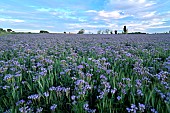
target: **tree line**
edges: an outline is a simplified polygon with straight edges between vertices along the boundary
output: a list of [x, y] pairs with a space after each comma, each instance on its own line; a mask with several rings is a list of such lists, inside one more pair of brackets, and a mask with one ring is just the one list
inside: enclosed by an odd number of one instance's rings
[[[122, 32], [120, 33], [117, 32], [119, 31], [115, 30], [114, 31], [109, 29], [102, 30], [98, 30], [97, 33], [98, 34], [145, 34], [147, 33], [137, 32], [128, 33], [128, 30], [126, 26], [124, 26]], [[0, 28], [0, 33], [6, 33], [4, 32], [11, 33], [24, 33], [22, 32], [16, 32], [11, 29], [6, 29], [6, 30], [2, 28]], [[81, 29], [76, 33], [79, 34], [84, 34], [85, 33], [85, 29]], [[45, 30], [40, 30], [39, 34], [40, 33], [49, 33], [49, 31]], [[90, 32], [89, 32], [89, 34], [94, 34]], [[65, 34], [66, 34], [65, 30], [64, 33]], [[32, 32], [28, 32], [26, 33], [30, 33]], [[69, 32], [69, 34], [73, 34], [71, 33]], [[167, 34], [168, 32], [164, 32]], [[156, 32], [155, 34], [157, 34]], [[170, 33], [170, 30], [169, 32]]]

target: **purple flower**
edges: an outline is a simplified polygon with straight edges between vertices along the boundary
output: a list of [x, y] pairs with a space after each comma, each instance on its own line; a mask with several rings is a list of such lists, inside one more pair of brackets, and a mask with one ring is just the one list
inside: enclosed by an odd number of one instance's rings
[[137, 90], [137, 94], [141, 96], [143, 96], [144, 95], [141, 90]]
[[113, 89], [111, 89], [111, 93], [114, 94], [116, 94], [114, 93], [118, 90], [115, 88]]
[[153, 108], [152, 107], [151, 112], [154, 113], [159, 113]]
[[23, 100], [21, 100], [17, 102], [16, 101], [16, 106], [20, 106], [19, 105], [24, 103], [26, 101], [22, 99]]
[[85, 67], [82, 65], [77, 66], [78, 69], [83, 69]]
[[6, 75], [5, 76], [3, 80], [5, 81], [10, 79], [14, 76], [10, 74], [8, 74]]
[[120, 100], [121, 100], [121, 96], [118, 96], [117, 99]]
[[138, 109], [135, 104], [131, 104], [131, 111], [135, 113], [136, 113], [137, 108]]
[[126, 110], [130, 113], [131, 111], [131, 109], [130, 108], [126, 108]]
[[32, 101], [30, 100], [28, 100], [26, 104], [27, 105], [33, 104], [32, 103]]
[[86, 111], [90, 108], [89, 107], [88, 103], [87, 103], [83, 105], [83, 107]]
[[126, 53], [127, 58], [128, 57], [131, 57], [133, 55], [130, 53]]
[[140, 104], [139, 102], [139, 110], [142, 112], [144, 112], [145, 108], [145, 105], [144, 104]]
[[28, 95], [28, 99], [36, 99], [40, 98], [40, 95], [38, 94], [34, 94], [29, 96]]
[[71, 98], [73, 100], [75, 100], [76, 96], [72, 95]]
[[33, 112], [33, 110], [27, 106], [19, 108], [19, 111], [22, 113], [28, 113]]
[[58, 107], [56, 106], [58, 105], [54, 104], [49, 108], [53, 111], [56, 111], [54, 110]]
[[6, 86], [6, 85], [1, 88], [5, 89], [10, 88], [10, 86]]
[[49, 92], [45, 92], [44, 95], [46, 97], [50, 96], [49, 95]]
[[37, 109], [36, 113], [41, 113], [43, 110], [44, 109], [40, 107], [38, 108]]

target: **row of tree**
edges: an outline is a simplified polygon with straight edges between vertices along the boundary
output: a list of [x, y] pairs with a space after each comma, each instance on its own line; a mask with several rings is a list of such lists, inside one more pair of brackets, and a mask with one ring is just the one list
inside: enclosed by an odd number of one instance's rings
[[[98, 29], [97, 34], [113, 34], [113, 31], [109, 29], [104, 30], [102, 31], [103, 30], [99, 30]], [[117, 34], [117, 30], [116, 31], [115, 29], [114, 34]]]
[[[113, 31], [109, 29], [104, 29], [106, 30], [101, 31], [103, 30], [99, 30], [98, 29], [97, 34], [114, 34], [112, 33], [117, 34], [118, 34], [118, 31], [116, 29], [113, 33]], [[124, 26], [123, 31], [122, 33], [125, 34], [129, 33], [128, 32], [128, 28], [127, 30], [126, 26]], [[85, 30], [83, 29], [80, 30], [80, 32], [79, 30], [77, 34], [84, 34]]]
[[2, 28], [0, 28], [0, 32], [15, 32], [13, 31], [11, 30], [13, 29], [9, 29], [5, 30]]
[[[97, 34], [118, 34], [118, 31], [116, 30], [115, 29], [113, 33], [113, 31], [109, 29], [104, 29], [106, 30], [99, 30], [98, 29]], [[128, 33], [128, 28], [127, 30], [126, 26], [124, 26], [123, 29], [122, 33], [119, 34], [145, 34], [147, 33], [136, 32]], [[4, 30], [3, 28], [0, 28], [0, 33], [3, 32], [11, 32], [15, 33], [16, 32], [11, 29]], [[79, 30], [77, 34], [83, 34], [86, 32], [84, 31], [86, 30], [82, 29], [80, 30]], [[39, 34], [40, 33], [50, 33], [48, 31], [44, 30], [40, 30]], [[89, 34], [94, 34], [90, 32], [89, 32]], [[63, 33], [66, 34], [66, 32]], [[70, 31], [69, 34], [71, 34]], [[30, 33], [32, 32], [27, 32]], [[166, 33], [168, 33], [167, 31]], [[170, 31], [169, 32], [170, 34]]]

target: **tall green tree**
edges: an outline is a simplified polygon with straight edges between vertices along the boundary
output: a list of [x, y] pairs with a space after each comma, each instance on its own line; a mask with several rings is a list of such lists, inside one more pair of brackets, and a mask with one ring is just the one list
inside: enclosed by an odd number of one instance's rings
[[7, 29], [7, 32], [12, 32], [12, 29]]
[[86, 32], [84, 31], [86, 30], [82, 29], [80, 31], [79, 30], [77, 34], [84, 34]]

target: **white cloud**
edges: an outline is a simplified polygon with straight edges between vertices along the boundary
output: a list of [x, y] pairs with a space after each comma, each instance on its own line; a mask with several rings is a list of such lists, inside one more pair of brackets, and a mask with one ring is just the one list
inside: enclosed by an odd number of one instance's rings
[[35, 10], [43, 12], [48, 12], [52, 10], [51, 8], [40, 8]]
[[26, 29], [12, 29], [13, 31], [18, 32], [26, 32], [39, 33], [40, 31], [41, 30], [36, 30]]
[[99, 11], [98, 14], [100, 17], [109, 18], [119, 19], [127, 17], [129, 15], [124, 15], [123, 12], [119, 11], [113, 11], [109, 12], [102, 10], [103, 11]]
[[103, 20], [107, 22], [109, 22], [113, 19], [121, 19], [129, 16], [131, 16], [126, 14], [122, 11], [117, 10], [111, 11], [107, 11], [103, 10], [99, 11], [93, 10], [89, 10], [85, 11], [86, 13], [91, 14], [92, 14], [91, 17], [93, 17], [94, 20], [98, 21], [99, 20]]
[[16, 19], [12, 19], [0, 18], [0, 21], [5, 22], [14, 22], [18, 23], [25, 22], [24, 20]]
[[152, 28], [156, 29], [159, 28], [170, 28], [170, 26], [157, 26], [155, 27], [149, 27]]
[[156, 11], [152, 11], [154, 12], [145, 12], [141, 15], [145, 18], [149, 18], [152, 17], [156, 15]]
[[107, 26], [105, 25], [93, 25], [86, 23], [81, 23], [83, 24], [77, 23], [73, 23], [75, 24], [69, 24], [69, 26], [68, 24], [69, 28], [74, 28], [72, 29], [76, 28], [80, 29], [81, 28], [88, 28], [86, 29], [93, 28], [102, 28]]
[[[143, 17], [140, 15], [144, 15], [142, 16], [146, 15], [146, 17], [152, 16], [157, 13], [153, 11], [154, 9], [155, 7], [156, 9], [155, 3], [156, 5], [156, 1], [150, 0], [122, 0], [124, 1], [120, 0], [108, 0], [108, 2], [105, 8], [112, 11], [115, 10], [122, 11], [126, 12], [127, 15], [132, 15], [137, 18], [137, 17], [141, 16], [139, 17]], [[151, 13], [153, 14], [150, 14]]]
[[161, 19], [155, 18], [152, 19], [143, 21], [138, 20], [134, 21], [136, 20], [133, 21], [122, 23], [128, 27], [128, 31], [131, 32], [139, 31], [140, 32], [146, 32], [150, 29], [153, 28], [151, 29], [162, 28], [170, 28], [170, 26], [166, 25], [163, 24], [167, 23]]
[[101, 24], [96, 24], [98, 25], [94, 24], [84, 23], [81, 24], [75, 23], [71, 24], [68, 25], [68, 26], [70, 30], [72, 30], [76, 29], [77, 31], [76, 32], [81, 29], [84, 28], [86, 32], [87, 33], [92, 32], [93, 33], [97, 33], [98, 30], [102, 30], [102, 31], [106, 29], [109, 29], [113, 31], [116, 30], [123, 30], [119, 28], [121, 27], [119, 26], [115, 23], [111, 23]]
[[95, 10], [88, 10], [84, 12], [91, 13], [97, 13], [97, 11]]
[[122, 0], [124, 1], [120, 0], [108, 0], [107, 6], [109, 6], [115, 9], [123, 10], [127, 9], [140, 8], [144, 8], [149, 7], [157, 3], [153, 1], [143, 0]]

